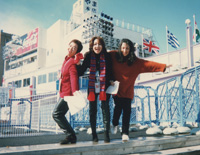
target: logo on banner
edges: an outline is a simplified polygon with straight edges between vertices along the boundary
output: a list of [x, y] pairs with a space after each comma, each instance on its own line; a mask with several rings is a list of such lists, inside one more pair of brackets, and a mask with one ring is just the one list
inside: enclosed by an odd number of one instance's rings
[[22, 46], [17, 48], [15, 55], [19, 56], [35, 49], [38, 47], [38, 33], [39, 29], [37, 28], [35, 29], [21, 37], [20, 39], [22, 40]]

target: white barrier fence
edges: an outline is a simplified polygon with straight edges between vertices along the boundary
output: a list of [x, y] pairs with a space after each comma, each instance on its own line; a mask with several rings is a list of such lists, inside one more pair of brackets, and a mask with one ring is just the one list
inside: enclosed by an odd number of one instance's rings
[[[27, 136], [52, 134], [63, 133], [60, 129], [56, 124], [52, 117], [52, 113], [55, 106], [57, 102], [57, 96], [55, 91], [50, 93], [23, 97], [24, 98], [19, 98], [7, 99], [8, 101], [1, 105], [0, 111], [1, 115], [0, 133], [0, 137], [8, 137]], [[136, 87], [135, 90], [135, 98], [132, 102], [132, 108], [130, 124], [135, 124], [139, 123], [143, 124], [149, 124], [156, 119], [155, 114], [155, 95], [153, 91], [146, 87]], [[69, 112], [66, 115], [67, 119], [73, 127], [90, 127], [89, 118], [89, 102], [84, 109], [72, 116], [71, 116]], [[97, 126], [103, 127], [103, 121], [101, 108], [101, 104], [99, 101], [98, 105], [97, 120]], [[110, 106], [111, 122], [113, 115], [114, 103], [112, 97], [110, 99]], [[84, 88], [80, 90], [87, 96], [87, 89]], [[120, 118], [120, 126], [122, 123], [122, 118]], [[150, 99], [152, 103], [150, 105]]]

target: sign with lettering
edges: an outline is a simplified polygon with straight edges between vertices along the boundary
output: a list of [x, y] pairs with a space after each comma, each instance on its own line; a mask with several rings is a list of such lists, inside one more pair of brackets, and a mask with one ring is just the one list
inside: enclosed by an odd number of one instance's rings
[[38, 38], [39, 28], [37, 28], [35, 29], [30, 32], [26, 34], [19, 38], [22, 40], [22, 46], [21, 46], [17, 48], [15, 54], [13, 55], [19, 56], [24, 54], [37, 48], [38, 46]]

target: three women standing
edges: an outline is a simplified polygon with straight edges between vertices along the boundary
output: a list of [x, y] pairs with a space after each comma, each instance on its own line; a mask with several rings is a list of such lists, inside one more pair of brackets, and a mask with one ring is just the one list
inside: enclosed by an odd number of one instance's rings
[[108, 53], [106, 49], [104, 40], [100, 37], [94, 37], [90, 40], [89, 47], [89, 51], [85, 55], [82, 65], [78, 65], [76, 71], [76, 64], [78, 61], [77, 59], [81, 57], [77, 54], [82, 50], [82, 45], [80, 41], [76, 40], [72, 40], [69, 45], [69, 53], [66, 57], [61, 70], [61, 80], [60, 99], [54, 110], [53, 115], [54, 119], [67, 136], [60, 144], [76, 143], [76, 136], [74, 131], [66, 119], [65, 115], [69, 108], [67, 104], [63, 99], [64, 96], [71, 96], [75, 91], [79, 89], [78, 84], [78, 75], [81, 76], [89, 68], [90, 71], [89, 76], [88, 93], [90, 122], [92, 133], [93, 138], [93, 142], [98, 142], [98, 137], [96, 131], [97, 104], [98, 98], [100, 102], [101, 100], [101, 105], [103, 117], [104, 133], [104, 142], [110, 142], [109, 132], [110, 128], [110, 110], [109, 106], [110, 94], [106, 94], [106, 90], [108, 86], [113, 85], [113, 81], [114, 79], [120, 82], [118, 93], [113, 97], [115, 105], [114, 110], [113, 121], [112, 119], [113, 126], [111, 132], [116, 134], [117, 130], [117, 126], [119, 125], [119, 119], [123, 110], [122, 125], [122, 141], [129, 141], [129, 129], [131, 110], [131, 103], [134, 96], [134, 87], [135, 81], [137, 77], [140, 73], [151, 72], [164, 72], [166, 68], [171, 67], [171, 65], [167, 66], [166, 64], [157, 63], [152, 61], [148, 61], [143, 59], [137, 58], [134, 52], [135, 52], [134, 44], [128, 39], [122, 39], [118, 51], [111, 51]]

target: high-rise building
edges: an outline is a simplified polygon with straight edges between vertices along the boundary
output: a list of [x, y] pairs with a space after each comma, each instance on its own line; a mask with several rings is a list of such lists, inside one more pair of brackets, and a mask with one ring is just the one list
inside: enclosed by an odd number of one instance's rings
[[3, 48], [7, 42], [9, 42], [12, 38], [12, 34], [6, 33], [2, 31], [4, 30], [1, 30], [0, 33], [0, 86], [2, 86], [3, 76], [4, 71], [4, 67], [3, 54], [2, 56], [3, 52], [2, 54]]

